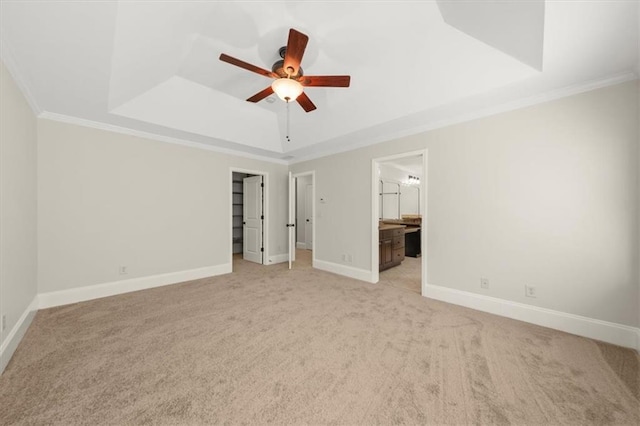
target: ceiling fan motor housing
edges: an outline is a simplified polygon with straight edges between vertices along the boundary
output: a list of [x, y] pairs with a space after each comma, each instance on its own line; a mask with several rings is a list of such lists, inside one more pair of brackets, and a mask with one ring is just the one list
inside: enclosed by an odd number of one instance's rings
[[[272, 71], [277, 74], [281, 78], [287, 78], [288, 74], [284, 68], [284, 58], [286, 54], [286, 46], [284, 46], [279, 49], [279, 54], [282, 59], [275, 62], [272, 67]], [[290, 76], [293, 79], [297, 80], [304, 75], [302, 67], [298, 67], [298, 73]]]

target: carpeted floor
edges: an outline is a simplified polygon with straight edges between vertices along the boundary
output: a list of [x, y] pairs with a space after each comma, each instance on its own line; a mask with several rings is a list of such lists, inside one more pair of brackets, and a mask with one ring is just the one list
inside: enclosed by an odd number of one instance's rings
[[282, 264], [265, 267], [238, 260], [232, 274], [39, 311], [0, 381], [0, 424], [209, 424], [213, 423], [344, 424], [635, 424], [640, 422], [637, 375], [640, 357], [632, 351], [552, 330], [435, 301], [393, 286], [368, 284], [312, 269], [299, 261], [291, 272]]
[[379, 284], [391, 286], [411, 291], [418, 294], [421, 294], [421, 266], [422, 258], [405, 257], [401, 264], [386, 270], [379, 272]]

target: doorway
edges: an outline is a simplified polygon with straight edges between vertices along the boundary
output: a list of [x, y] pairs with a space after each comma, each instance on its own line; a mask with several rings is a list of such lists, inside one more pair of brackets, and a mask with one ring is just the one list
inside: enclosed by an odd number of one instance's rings
[[427, 262], [426, 252], [427, 230], [427, 150], [421, 150], [373, 159], [372, 165], [372, 277], [374, 282], [408, 290], [425, 295]]
[[301, 249], [312, 250], [313, 246], [313, 185], [311, 175], [295, 176], [296, 184], [296, 248]]
[[313, 266], [314, 261], [315, 229], [315, 173], [312, 171], [291, 175], [290, 185], [292, 190], [290, 193], [290, 212], [294, 226], [292, 229], [290, 239], [290, 250], [292, 263], [297, 260], [305, 263], [305, 266]]
[[267, 201], [267, 175], [259, 172], [237, 169], [231, 169], [231, 263], [235, 259], [240, 259], [259, 264], [265, 264], [267, 258], [267, 218], [265, 214]]

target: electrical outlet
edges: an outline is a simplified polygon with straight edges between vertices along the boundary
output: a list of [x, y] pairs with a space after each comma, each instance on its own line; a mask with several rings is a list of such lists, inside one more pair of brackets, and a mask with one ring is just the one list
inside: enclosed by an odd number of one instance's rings
[[119, 273], [120, 275], [124, 275], [128, 274], [128, 267], [126, 266], [120, 266], [119, 269]]
[[489, 280], [486, 278], [481, 278], [480, 281], [480, 287], [483, 289], [489, 289]]
[[351, 264], [352, 262], [352, 256], [351, 254], [347, 254], [347, 258], [346, 259], [347, 263]]
[[2, 315], [1, 322], [2, 322], [1, 326], [1, 330], [4, 331], [6, 328], [6, 315]]
[[535, 298], [537, 297], [536, 287], [535, 286], [525, 285], [525, 295], [526, 297]]

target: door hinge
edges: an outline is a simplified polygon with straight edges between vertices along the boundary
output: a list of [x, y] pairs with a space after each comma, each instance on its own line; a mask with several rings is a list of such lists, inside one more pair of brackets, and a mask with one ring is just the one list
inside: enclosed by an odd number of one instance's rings
[[261, 187], [263, 188], [264, 187], [264, 183], [261, 183]]
[[287, 227], [295, 227], [295, 224], [286, 224]]
[[260, 251], [263, 252], [264, 252], [264, 248], [262, 246]]
[[261, 215], [261, 220], [264, 220], [264, 215]]

